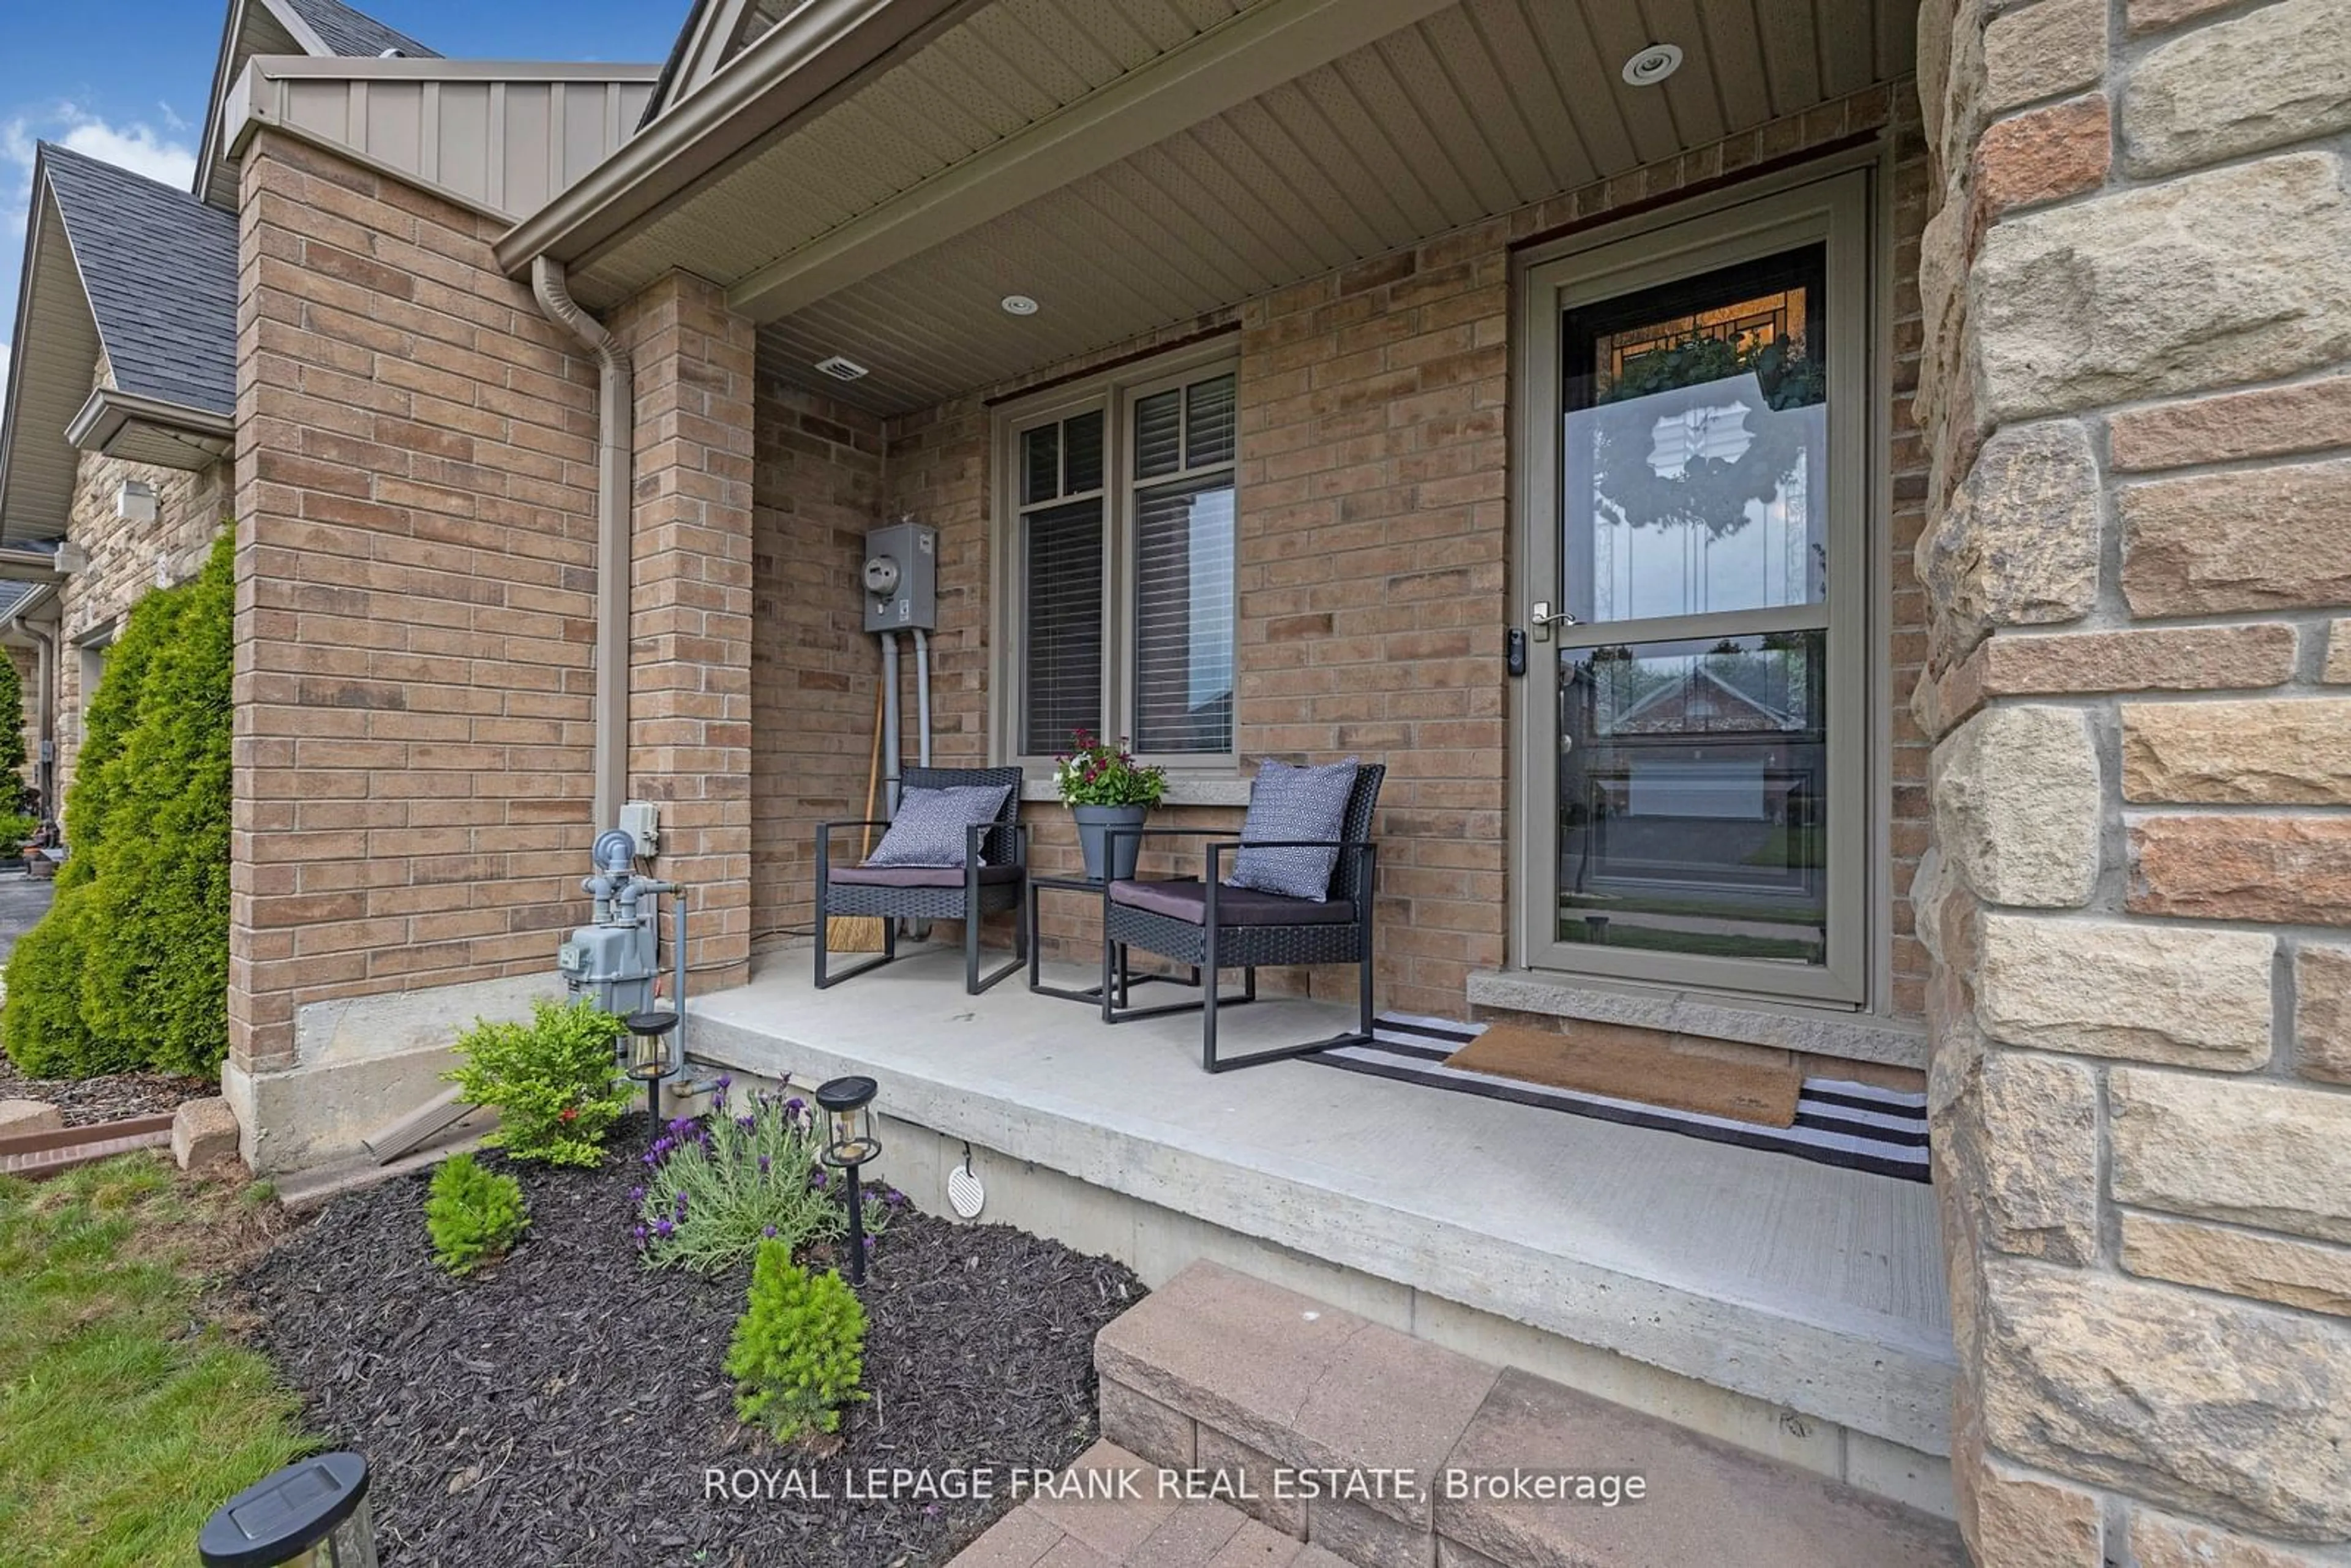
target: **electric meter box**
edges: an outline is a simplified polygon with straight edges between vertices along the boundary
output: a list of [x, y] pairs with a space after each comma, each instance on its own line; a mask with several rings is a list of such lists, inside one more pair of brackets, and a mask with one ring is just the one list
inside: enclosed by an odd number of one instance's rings
[[865, 561], [862, 580], [865, 609], [863, 630], [872, 632], [935, 629], [937, 534], [935, 528], [908, 522], [869, 531], [865, 537]]

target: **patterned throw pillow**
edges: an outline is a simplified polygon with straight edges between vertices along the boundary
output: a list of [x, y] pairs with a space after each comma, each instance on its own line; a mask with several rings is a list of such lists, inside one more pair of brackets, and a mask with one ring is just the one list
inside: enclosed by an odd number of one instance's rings
[[[1254, 781], [1241, 835], [1244, 841], [1332, 841], [1339, 838], [1360, 764], [1352, 757], [1339, 763], [1300, 768], [1270, 758], [1261, 764]], [[1320, 903], [1326, 902], [1339, 852], [1335, 848], [1242, 849], [1237, 852], [1228, 884]]]
[[889, 829], [865, 863], [876, 866], [962, 867], [965, 863], [968, 827], [995, 821], [1011, 786], [993, 785], [904, 789]]

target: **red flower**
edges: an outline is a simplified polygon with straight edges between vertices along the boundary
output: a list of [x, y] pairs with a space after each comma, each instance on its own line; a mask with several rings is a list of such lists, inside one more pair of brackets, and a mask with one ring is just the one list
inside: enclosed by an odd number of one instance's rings
[[563, 1123], [569, 1124], [576, 1120], [579, 1113], [577, 1108], [572, 1106], [567, 1106], [559, 1113], [559, 1120]]

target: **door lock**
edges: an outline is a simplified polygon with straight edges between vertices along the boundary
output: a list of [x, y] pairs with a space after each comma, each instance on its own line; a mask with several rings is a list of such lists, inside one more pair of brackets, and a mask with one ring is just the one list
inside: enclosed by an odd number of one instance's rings
[[1583, 623], [1579, 618], [1565, 610], [1554, 612], [1550, 601], [1538, 601], [1531, 608], [1529, 620], [1531, 634], [1536, 641], [1549, 642], [1553, 625], [1575, 626]]

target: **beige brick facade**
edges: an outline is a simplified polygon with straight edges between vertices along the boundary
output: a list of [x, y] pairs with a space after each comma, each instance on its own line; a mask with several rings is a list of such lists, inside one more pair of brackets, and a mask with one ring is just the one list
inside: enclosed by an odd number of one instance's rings
[[[1953, 1456], [1961, 1523], [1982, 1563], [2335, 1563], [2351, 1533], [2351, 1471], [2340, 1399], [2350, 1367], [2340, 1150], [2351, 1145], [2342, 928], [2351, 923], [2351, 794], [2342, 699], [2323, 683], [2351, 585], [2346, 364], [2351, 362], [2351, 289], [2339, 265], [2302, 259], [2351, 249], [2343, 132], [2351, 126], [2351, 30], [2339, 5], [2133, 0], [2124, 42], [2108, 38], [2108, 8], [2043, 0], [2021, 7], [1929, 0], [1920, 64], [1937, 166], [1921, 404], [1934, 454], [1933, 537], [1962, 547], [1921, 549], [1936, 594], [1933, 664], [1917, 711], [1936, 737], [1936, 808], [1968, 832], [1943, 834], [1919, 881], [1920, 922], [1932, 944], [1934, 1147], [1960, 1364]], [[2009, 93], [1998, 67], [2051, 66], [1995, 46], [2022, 33], [2068, 41], [2060, 75]], [[1984, 737], [2063, 731], [2094, 739], [2022, 771], [2016, 748]]]
[[[1240, 362], [1238, 736], [1245, 772], [1261, 757], [1322, 760], [1355, 754], [1388, 764], [1381, 816], [1380, 1001], [1389, 1008], [1461, 1017], [1468, 975], [1503, 964], [1509, 867], [1502, 630], [1510, 619], [1508, 456], [1510, 260], [1513, 246], [1650, 208], [1855, 138], [1889, 137], [1899, 152], [1890, 198], [1892, 445], [1885, 456], [1892, 507], [1871, 521], [1888, 578], [1892, 886], [1901, 894], [1927, 840], [1926, 746], [1907, 703], [1925, 650], [1925, 601], [1910, 568], [1926, 489], [1924, 448], [1907, 413], [1917, 367], [1917, 236], [1925, 214], [1925, 163], [1907, 93], [1880, 89], [1163, 331], [893, 422], [876, 439], [867, 423], [772, 385], [762, 387], [758, 477], [760, 645], [778, 650], [755, 687], [755, 803], [754, 898], [761, 934], [805, 934], [812, 916], [804, 861], [815, 820], [859, 816], [876, 655], [854, 622], [858, 532], [902, 513], [941, 529], [940, 630], [933, 641], [936, 755], [944, 764], [983, 765], [989, 758], [992, 406], [1024, 391], [1217, 332], [1230, 335]], [[1919, 1016], [1928, 962], [1900, 895], [1891, 913], [1892, 979], [1886, 1011]], [[1065, 810], [1040, 802], [1027, 809], [1040, 866], [1073, 864], [1076, 845]], [[1047, 940], [1083, 958], [1092, 926], [1080, 900], [1047, 900]], [[1169, 825], [1238, 825], [1232, 809], [1176, 808], [1156, 819]], [[1311, 983], [1351, 996], [1353, 972], [1321, 971]], [[878, 465], [882, 505], [859, 516]], [[766, 550], [769, 517], [794, 549]], [[789, 627], [764, 623], [773, 602]], [[1309, 977], [1268, 976], [1277, 988]]]
[[237, 691], [230, 1009], [232, 1062], [249, 1071], [291, 1063], [296, 1008], [308, 1001], [547, 971], [559, 928], [576, 923], [590, 828], [593, 597], [593, 373], [490, 256], [502, 225], [266, 131], [245, 157], [239, 308]]

